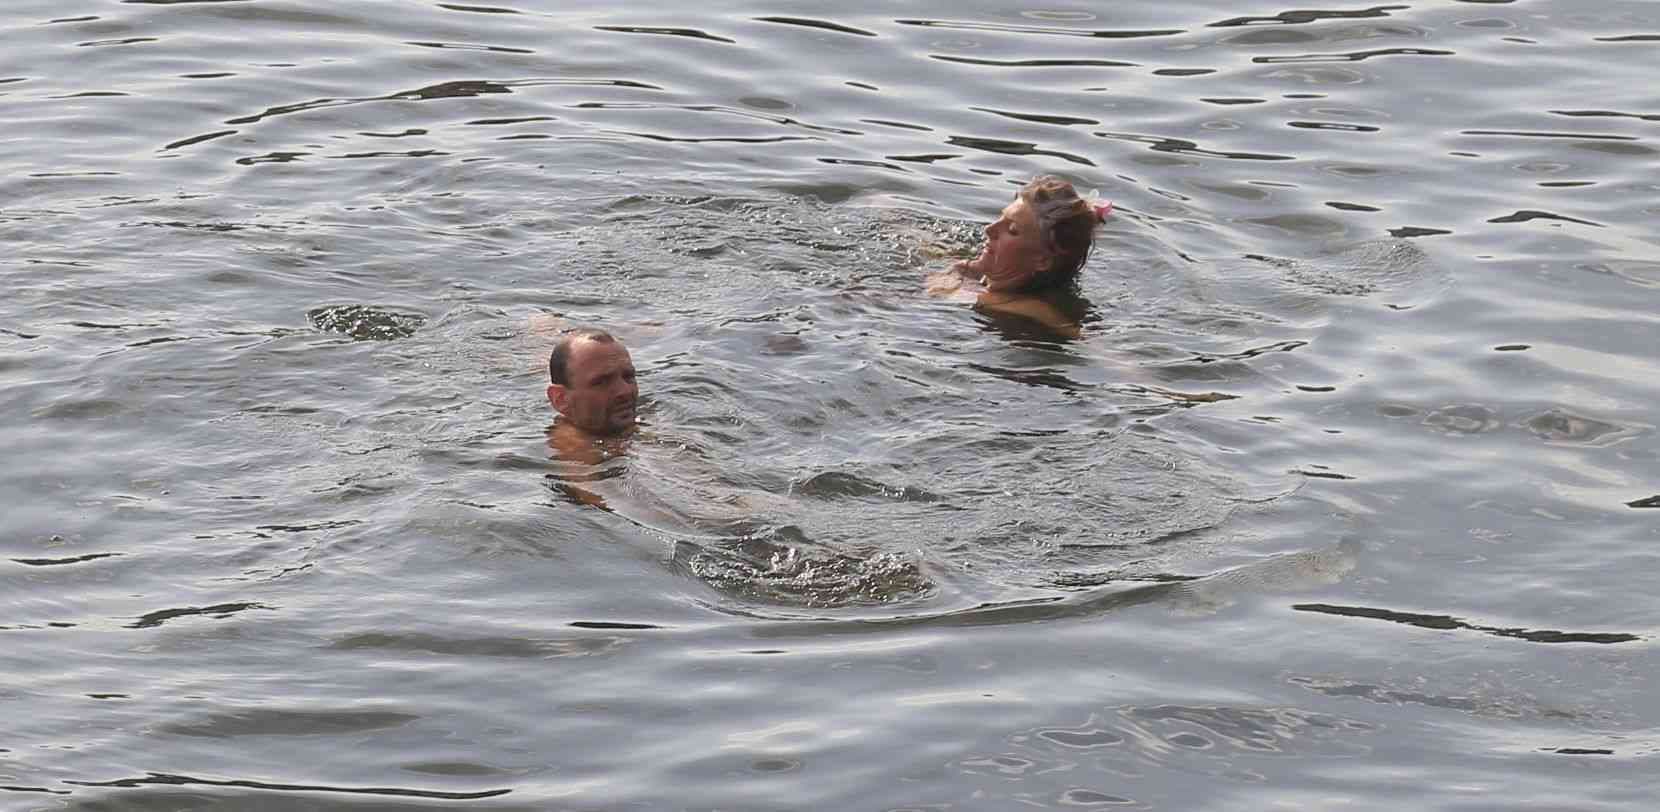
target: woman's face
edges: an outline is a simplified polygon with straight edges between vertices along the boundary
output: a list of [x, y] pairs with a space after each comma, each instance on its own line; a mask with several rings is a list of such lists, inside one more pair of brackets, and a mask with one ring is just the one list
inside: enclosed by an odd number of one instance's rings
[[1011, 291], [1021, 289], [1037, 275], [1047, 270], [1051, 256], [1043, 242], [1035, 213], [1024, 200], [1017, 198], [1004, 208], [999, 219], [985, 227], [986, 244], [980, 255], [970, 265], [984, 276], [987, 289], [994, 291]]

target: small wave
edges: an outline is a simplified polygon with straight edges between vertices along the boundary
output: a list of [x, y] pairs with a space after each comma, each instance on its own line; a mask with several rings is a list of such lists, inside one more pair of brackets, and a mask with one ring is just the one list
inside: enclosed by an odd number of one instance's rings
[[342, 334], [357, 340], [394, 340], [411, 336], [427, 322], [426, 317], [418, 314], [402, 313], [368, 305], [333, 305], [310, 310], [307, 315], [311, 324], [320, 331]]
[[[920, 599], [932, 594], [936, 589], [914, 560], [894, 552], [858, 554], [810, 550], [806, 546], [753, 536], [726, 543], [698, 543], [682, 540], [675, 543], [672, 559], [677, 567], [722, 592], [747, 601], [796, 607], [831, 608], [893, 604]], [[776, 532], [787, 536], [790, 527]]]

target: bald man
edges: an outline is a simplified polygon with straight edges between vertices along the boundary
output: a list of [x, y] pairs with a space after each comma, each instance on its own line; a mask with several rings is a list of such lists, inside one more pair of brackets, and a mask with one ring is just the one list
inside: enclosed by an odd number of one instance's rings
[[610, 440], [626, 437], [634, 432], [639, 391], [634, 367], [628, 350], [609, 333], [595, 329], [579, 329], [564, 335], [549, 355], [550, 384], [546, 391], [549, 403], [560, 416], [550, 435], [550, 443], [561, 456], [574, 461], [601, 457], [599, 446]]

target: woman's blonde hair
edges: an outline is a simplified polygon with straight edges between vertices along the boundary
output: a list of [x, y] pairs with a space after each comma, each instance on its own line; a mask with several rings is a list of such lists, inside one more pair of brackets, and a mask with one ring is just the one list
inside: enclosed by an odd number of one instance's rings
[[1045, 175], [1034, 179], [1020, 189], [1018, 195], [1035, 214], [1044, 247], [1052, 253], [1049, 269], [1034, 278], [1027, 286], [1030, 291], [1074, 284], [1092, 249], [1094, 228], [1101, 220], [1096, 208], [1078, 195], [1071, 183], [1054, 175]]

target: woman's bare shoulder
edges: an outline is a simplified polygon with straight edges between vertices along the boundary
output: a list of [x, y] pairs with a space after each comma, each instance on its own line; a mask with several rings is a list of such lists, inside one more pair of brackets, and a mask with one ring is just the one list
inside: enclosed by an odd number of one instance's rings
[[988, 291], [979, 294], [975, 302], [976, 308], [983, 311], [1022, 317], [1036, 322], [1066, 338], [1077, 338], [1081, 336], [1081, 325], [1069, 318], [1053, 304], [1035, 296]]

